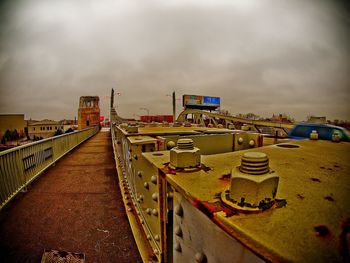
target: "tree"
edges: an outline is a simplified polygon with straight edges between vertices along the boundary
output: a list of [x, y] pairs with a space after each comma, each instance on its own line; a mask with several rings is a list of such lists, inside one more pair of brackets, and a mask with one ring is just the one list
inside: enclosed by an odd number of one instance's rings
[[70, 133], [75, 131], [71, 128], [70, 128], [64, 132], [67, 133], [65, 134]]
[[54, 135], [55, 136], [62, 135], [63, 133], [64, 132], [60, 129], [57, 129]]

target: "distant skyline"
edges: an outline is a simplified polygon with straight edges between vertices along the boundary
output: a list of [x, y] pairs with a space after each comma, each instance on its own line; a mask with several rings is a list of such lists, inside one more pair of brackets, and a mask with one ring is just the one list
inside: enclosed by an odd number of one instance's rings
[[[100, 97], [101, 114], [108, 117], [109, 97], [112, 88], [122, 95], [114, 97], [120, 116], [134, 118], [147, 113], [139, 108], [148, 108], [151, 114], [172, 114], [171, 99], [168, 95], [175, 91], [178, 99], [184, 94], [195, 94], [221, 97], [221, 108], [234, 114], [251, 112], [269, 118], [272, 114], [285, 113], [298, 120], [305, 120], [308, 115], [325, 116], [329, 119], [350, 120], [350, 14], [348, 1], [306, 0], [217, 0], [213, 1], [187, 0], [151, 0], [147, 1], [111, 0], [100, 1], [70, 0], [21, 0], [15, 1], [5, 0], [0, 2], [0, 113], [24, 113], [27, 119], [74, 119], [77, 115], [80, 96], [91, 95]], [[179, 100], [177, 114], [181, 111], [182, 106]]]

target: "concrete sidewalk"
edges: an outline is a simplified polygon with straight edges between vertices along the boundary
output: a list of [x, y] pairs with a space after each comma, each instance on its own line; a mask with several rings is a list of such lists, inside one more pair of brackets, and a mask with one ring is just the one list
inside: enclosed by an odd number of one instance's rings
[[142, 262], [129, 226], [120, 194], [109, 132], [100, 132], [58, 162], [56, 166], [52, 167], [35, 182], [31, 185], [29, 191], [19, 196], [0, 212], [0, 262], [40, 262], [44, 249], [54, 249], [72, 252], [85, 252], [86, 262]]

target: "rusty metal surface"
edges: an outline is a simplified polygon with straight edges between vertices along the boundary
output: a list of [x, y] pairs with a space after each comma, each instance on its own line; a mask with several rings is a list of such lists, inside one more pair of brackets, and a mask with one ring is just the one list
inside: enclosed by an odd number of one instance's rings
[[242, 155], [245, 151], [202, 156], [202, 163], [205, 169], [190, 172], [169, 170], [167, 166], [169, 159], [169, 152], [165, 151], [160, 156], [153, 153], [142, 153], [147, 160], [167, 174], [167, 180], [181, 193], [195, 203], [200, 203], [203, 211], [228, 233], [256, 253], [269, 260], [278, 261], [282, 260], [300, 262], [317, 261], [321, 262], [342, 261], [348, 252], [348, 233], [350, 217], [350, 143], [334, 143], [327, 141], [305, 141], [293, 142], [294, 146], [289, 144], [275, 145], [246, 151], [259, 151], [267, 154], [270, 159], [270, 167], [278, 173], [280, 177], [279, 187], [276, 198], [286, 200], [286, 205], [281, 208], [275, 208], [258, 213], [250, 214], [239, 213], [230, 211], [221, 206], [220, 193], [229, 186], [230, 172], [233, 167], [238, 166]]
[[84, 253], [76, 253], [63, 251], [53, 250], [45, 250], [42, 257], [41, 262], [42, 263], [84, 263], [85, 261], [85, 257]]
[[69, 251], [80, 251], [86, 254], [86, 262], [142, 262], [127, 221], [117, 182], [117, 175], [114, 162], [110, 136], [109, 132], [100, 132], [61, 160], [37, 181], [33, 183], [28, 191], [20, 196], [0, 213], [0, 262], [40, 262], [44, 249], [53, 249]]

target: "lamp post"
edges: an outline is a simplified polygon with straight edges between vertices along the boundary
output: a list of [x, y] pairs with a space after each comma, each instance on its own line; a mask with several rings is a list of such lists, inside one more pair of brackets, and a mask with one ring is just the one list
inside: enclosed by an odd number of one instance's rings
[[176, 119], [176, 100], [177, 100], [175, 95], [175, 91], [173, 91], [172, 95], [168, 94], [165, 96], [172, 97], [172, 102], [173, 118], [173, 123], [175, 123]]

